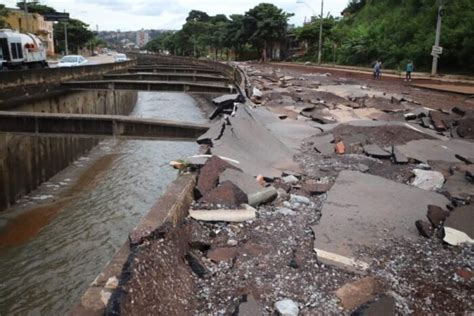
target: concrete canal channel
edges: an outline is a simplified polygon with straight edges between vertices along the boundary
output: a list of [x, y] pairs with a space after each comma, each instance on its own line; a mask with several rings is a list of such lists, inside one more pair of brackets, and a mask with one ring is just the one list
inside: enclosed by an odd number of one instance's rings
[[[176, 177], [177, 172], [168, 166], [170, 160], [188, 157], [198, 152], [198, 145], [192, 141], [127, 140], [113, 138], [105, 139], [71, 135], [55, 137], [37, 135], [33, 136], [2, 133], [0, 137], [1, 153], [0, 165], [2, 172], [2, 210], [0, 217], [0, 314], [65, 314], [78, 301], [81, 295], [125, 241], [128, 233], [156, 202], [165, 189]], [[210, 96], [194, 98], [183, 93], [163, 92], [109, 91], [98, 90], [57, 93], [52, 97], [6, 104], [1, 109], [27, 112], [95, 114], [128, 114], [132, 117], [156, 119], [202, 124], [208, 122], [202, 108]]]

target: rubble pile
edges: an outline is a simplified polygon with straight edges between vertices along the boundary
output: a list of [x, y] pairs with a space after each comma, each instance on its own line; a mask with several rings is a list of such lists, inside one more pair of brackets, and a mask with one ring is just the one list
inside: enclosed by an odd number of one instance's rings
[[[436, 97], [430, 93], [399, 83], [367, 80], [356, 75], [346, 78], [336, 73], [316, 72], [312, 68], [244, 63], [240, 65], [253, 83], [251, 104], [233, 94], [213, 100], [218, 108], [211, 116], [213, 126], [198, 140], [205, 155], [188, 158], [186, 164], [197, 170], [198, 178], [189, 215], [177, 230], [186, 232], [180, 251], [172, 255], [181, 282], [186, 282], [185, 293], [173, 292], [181, 304], [192, 305], [192, 314], [231, 315], [304, 315], [327, 314], [377, 315], [416, 314], [465, 314], [473, 311], [472, 290], [474, 283], [474, 176], [473, 112], [463, 99], [439, 93]], [[166, 275], [164, 284], [152, 286], [174, 288], [174, 282]], [[172, 251], [163, 245], [162, 253]], [[184, 294], [188, 302], [181, 302]], [[152, 255], [160, 256], [157, 249]]]

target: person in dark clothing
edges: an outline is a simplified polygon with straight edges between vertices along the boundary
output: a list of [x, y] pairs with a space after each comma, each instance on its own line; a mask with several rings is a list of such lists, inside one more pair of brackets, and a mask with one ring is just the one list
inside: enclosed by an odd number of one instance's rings
[[412, 80], [411, 73], [413, 72], [414, 66], [412, 61], [409, 61], [406, 66], [406, 76], [405, 81], [410, 81]]
[[381, 61], [377, 60], [374, 66], [373, 72], [375, 81], [380, 79], [382, 63]]

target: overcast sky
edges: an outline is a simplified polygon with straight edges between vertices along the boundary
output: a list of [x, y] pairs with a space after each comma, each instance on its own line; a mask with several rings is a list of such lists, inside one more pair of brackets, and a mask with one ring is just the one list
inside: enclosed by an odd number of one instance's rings
[[[264, 1], [241, 0], [139, 0], [41, 0], [40, 3], [53, 7], [58, 11], [65, 11], [70, 13], [71, 17], [79, 19], [87, 23], [94, 29], [98, 26], [100, 30], [137, 30], [142, 28], [149, 29], [180, 29], [183, 24], [188, 13], [194, 9], [204, 11], [211, 15], [222, 13], [228, 15], [237, 13], [242, 14], [251, 8]], [[296, 25], [301, 25], [305, 18], [309, 19], [313, 10], [319, 13], [322, 0], [306, 0], [300, 4], [295, 0], [275, 0], [266, 2], [272, 3], [290, 13], [296, 14], [289, 22]], [[324, 7], [325, 16], [328, 12], [335, 16], [339, 16], [349, 0], [325, 0]], [[1, 0], [9, 7], [15, 7], [15, 3], [20, 0]]]

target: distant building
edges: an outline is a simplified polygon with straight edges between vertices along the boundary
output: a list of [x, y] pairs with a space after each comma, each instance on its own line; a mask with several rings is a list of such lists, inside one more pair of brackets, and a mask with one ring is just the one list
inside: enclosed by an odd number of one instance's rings
[[47, 48], [47, 55], [52, 56], [55, 54], [54, 45], [53, 22], [49, 21], [45, 21], [42, 15], [35, 13], [30, 13], [26, 14], [23, 10], [12, 8], [7, 8], [8, 14], [5, 20], [10, 27], [10, 28], [19, 32], [27, 33], [31, 33], [37, 35], [43, 42]]
[[144, 47], [149, 41], [149, 33], [143, 29], [138, 31], [137, 30], [136, 39], [136, 43], [139, 48]]

